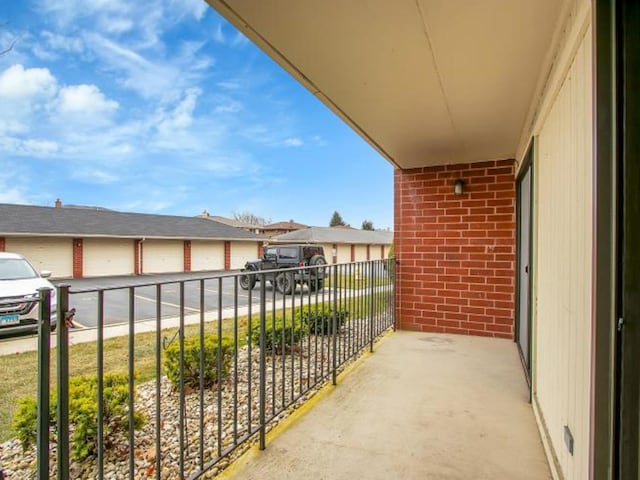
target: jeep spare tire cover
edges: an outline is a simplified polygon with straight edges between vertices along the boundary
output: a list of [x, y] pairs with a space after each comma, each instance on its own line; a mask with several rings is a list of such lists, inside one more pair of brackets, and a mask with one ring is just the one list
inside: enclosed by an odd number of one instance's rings
[[313, 255], [309, 261], [309, 265], [326, 265], [327, 263], [323, 256], [319, 255]]

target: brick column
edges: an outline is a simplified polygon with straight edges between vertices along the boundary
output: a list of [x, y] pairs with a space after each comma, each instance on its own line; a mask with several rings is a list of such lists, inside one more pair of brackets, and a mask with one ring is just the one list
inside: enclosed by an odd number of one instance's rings
[[381, 259], [384, 259], [385, 257], [385, 247], [386, 246], [382, 245], [380, 247], [380, 255]]
[[137, 238], [134, 242], [134, 275], [141, 275], [143, 271], [143, 242]]
[[79, 238], [75, 238], [72, 240], [73, 244], [73, 278], [83, 278], [83, 239]]
[[184, 252], [183, 254], [184, 270], [186, 272], [190, 272], [191, 270], [191, 241], [189, 240], [184, 240], [183, 244], [183, 248]]
[[350, 261], [353, 262], [355, 261], [355, 245], [353, 244], [351, 244], [350, 249]]
[[370, 259], [370, 249], [371, 245], [367, 244], [366, 249], [366, 258], [368, 262]]
[[264, 253], [264, 242], [259, 241], [257, 245], [258, 258], [262, 258]]
[[224, 244], [224, 269], [226, 270], [230, 270], [231, 268], [231, 242], [229, 241], [225, 241]]
[[[337, 263], [338, 253], [338, 246], [335, 242], [332, 246], [332, 262], [333, 264]], [[334, 253], [335, 251], [335, 255]]]
[[[399, 326], [404, 329], [514, 338], [515, 276], [515, 184], [513, 159], [395, 171], [394, 185], [395, 243], [395, 256], [399, 262], [397, 276], [397, 299]], [[453, 194], [453, 184], [458, 177], [465, 182], [463, 195], [457, 196]]]
[[6, 244], [5, 237], [0, 237], [0, 252], [2, 252], [6, 251]]

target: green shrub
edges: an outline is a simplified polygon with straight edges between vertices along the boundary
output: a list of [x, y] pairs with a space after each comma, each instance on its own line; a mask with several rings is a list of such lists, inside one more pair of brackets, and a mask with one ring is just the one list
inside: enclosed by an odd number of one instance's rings
[[[201, 374], [200, 369], [200, 337], [196, 335], [185, 338], [184, 343], [184, 359], [183, 363], [184, 385], [195, 388], [199, 387]], [[217, 381], [218, 349], [219, 344], [217, 335], [207, 335], [204, 339], [204, 370], [202, 374], [205, 388], [212, 385]], [[167, 376], [174, 386], [179, 386], [180, 376], [180, 344], [176, 341], [166, 348], [164, 365]], [[227, 375], [234, 345], [230, 339], [222, 338], [221, 343], [222, 366], [221, 379]]]
[[[97, 444], [98, 416], [97, 393], [97, 375], [71, 378], [69, 382], [69, 407], [70, 445], [71, 457], [75, 460], [82, 460], [95, 453]], [[125, 436], [129, 429], [128, 416], [128, 376], [124, 374], [106, 374], [103, 378], [103, 394], [104, 408], [103, 412], [105, 439], [126, 442]], [[18, 408], [13, 419], [13, 428], [24, 449], [29, 447], [36, 441], [37, 425], [37, 404], [35, 399], [30, 396], [19, 400]], [[49, 423], [55, 425], [57, 417], [57, 396], [52, 392], [50, 402]], [[134, 429], [138, 429], [145, 423], [145, 417], [140, 411], [134, 411]], [[109, 442], [105, 442], [106, 447], [110, 446]]]
[[[267, 316], [265, 322], [265, 351], [271, 353], [284, 353], [301, 340], [307, 333], [307, 325], [301, 320], [299, 315], [295, 314], [293, 316], [290, 314], [284, 318], [278, 314], [274, 320], [272, 316]], [[259, 346], [260, 342], [260, 325], [258, 320], [252, 324], [250, 335], [252, 344]]]
[[[310, 308], [297, 313], [302, 322], [306, 325], [309, 332], [318, 335], [327, 335], [332, 333], [332, 329], [334, 312], [330, 306], [325, 305], [316, 307], [312, 306]], [[335, 311], [336, 321], [337, 332], [343, 326], [349, 316], [349, 312], [342, 310]]]

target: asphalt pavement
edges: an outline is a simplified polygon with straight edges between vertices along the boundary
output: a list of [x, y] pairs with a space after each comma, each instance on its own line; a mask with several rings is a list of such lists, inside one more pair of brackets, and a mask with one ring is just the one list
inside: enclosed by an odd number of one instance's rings
[[[75, 323], [81, 328], [93, 328], [97, 326], [99, 311], [98, 305], [99, 291], [103, 291], [103, 313], [105, 326], [127, 323], [131, 315], [136, 322], [156, 319], [158, 305], [162, 318], [180, 316], [180, 305], [184, 305], [184, 315], [199, 313], [201, 304], [204, 305], [205, 320], [212, 320], [211, 316], [216, 312], [233, 307], [237, 303], [238, 308], [247, 307], [249, 303], [258, 304], [260, 293], [259, 282], [251, 292], [241, 289], [237, 283], [238, 276], [228, 272], [215, 271], [171, 274], [62, 280], [53, 282], [58, 285], [65, 284], [70, 286], [69, 306], [76, 309]], [[282, 301], [282, 296], [268, 283], [264, 289], [267, 301]], [[301, 293], [299, 286], [296, 295]]]

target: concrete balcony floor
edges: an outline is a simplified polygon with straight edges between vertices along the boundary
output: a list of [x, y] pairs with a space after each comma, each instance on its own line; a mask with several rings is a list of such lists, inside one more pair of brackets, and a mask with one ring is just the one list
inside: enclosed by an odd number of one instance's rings
[[281, 429], [268, 443], [265, 451], [245, 455], [223, 477], [245, 480], [284, 479], [433, 479], [546, 479], [551, 477], [528, 397], [527, 387], [515, 344], [509, 340], [401, 331], [390, 335], [377, 346], [375, 352], [343, 378], [337, 386], [287, 428]]

